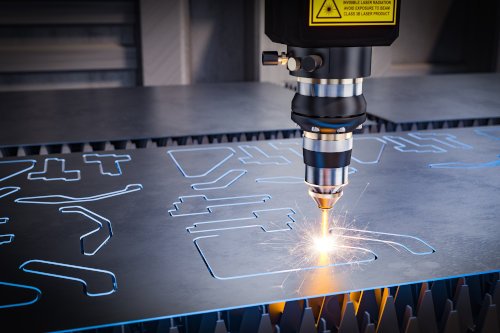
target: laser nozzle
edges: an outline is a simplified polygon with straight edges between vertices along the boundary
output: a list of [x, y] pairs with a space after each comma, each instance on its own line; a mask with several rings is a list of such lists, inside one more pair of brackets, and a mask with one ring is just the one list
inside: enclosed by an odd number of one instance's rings
[[336, 192], [330, 193], [322, 193], [317, 191], [316, 189], [311, 187], [309, 190], [309, 194], [317, 204], [318, 208], [325, 210], [328, 210], [333, 208], [333, 207], [336, 203], [341, 197], [343, 193], [342, 189]]

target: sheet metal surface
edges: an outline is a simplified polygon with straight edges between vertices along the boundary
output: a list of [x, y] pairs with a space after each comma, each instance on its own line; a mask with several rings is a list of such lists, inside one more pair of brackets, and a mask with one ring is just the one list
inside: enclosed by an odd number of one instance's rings
[[[129, 140], [258, 132], [297, 129], [296, 125], [290, 120], [290, 104], [294, 93], [279, 86], [265, 83], [227, 83], [164, 87], [147, 87], [34, 92], [16, 92], [0, 93], [0, 147], [6, 147]], [[500, 118], [500, 74], [465, 74], [394, 78], [370, 78], [364, 82], [364, 93], [368, 102], [368, 113], [395, 124]]]
[[310, 250], [310, 237], [318, 234], [320, 214], [307, 194], [302, 178], [301, 140], [290, 140], [126, 151], [115, 152], [118, 156], [102, 156], [75, 154], [45, 157], [39, 155], [32, 161], [2, 160], [0, 164], [0, 256], [0, 321], [4, 327], [19, 327], [20, 331], [45, 331], [74, 329], [165, 317], [394, 285], [500, 270], [499, 244], [500, 127], [489, 127], [356, 137], [350, 183], [334, 214], [339, 246], [348, 246], [326, 257]]
[[411, 77], [381, 78], [370, 78], [364, 81], [364, 90], [368, 106], [367, 112], [379, 118], [398, 124], [438, 121], [450, 121], [500, 118], [500, 74], [465, 74], [435, 75]]
[[198, 135], [219, 134], [288, 129], [295, 129], [296, 125], [290, 119], [290, 104], [294, 93], [279, 86], [267, 83], [229, 83], [227, 84], [205, 84], [185, 86], [100, 89], [33, 92], [18, 92], [0, 93], [0, 146], [13, 146], [67, 143], [83, 143], [101, 141], [144, 139]]

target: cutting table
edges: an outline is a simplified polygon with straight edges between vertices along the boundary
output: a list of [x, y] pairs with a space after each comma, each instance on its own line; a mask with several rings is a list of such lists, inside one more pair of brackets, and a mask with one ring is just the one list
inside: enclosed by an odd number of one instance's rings
[[[500, 126], [356, 136], [349, 188], [332, 215], [332, 231], [338, 239], [337, 250], [324, 258], [309, 248], [319, 225], [318, 211], [303, 189], [303, 170], [300, 139], [291, 139], [217, 144], [11, 158], [0, 160], [0, 256], [2, 264], [0, 287], [7, 299], [0, 302], [0, 321], [8, 327], [18, 327], [20, 331], [69, 331], [219, 312], [229, 310], [287, 301], [288, 313], [295, 313], [293, 301], [332, 295], [355, 295], [357, 291], [414, 284], [449, 279], [499, 271], [498, 189], [500, 185]], [[445, 294], [438, 294], [436, 286], [434, 301], [439, 318], [450, 315]], [[325, 309], [317, 312], [328, 328], [338, 327], [336, 321]], [[394, 293], [395, 289], [386, 289], [383, 304], [403, 299]], [[305, 316], [312, 305], [308, 303], [298, 317]], [[479, 304], [472, 307], [479, 310], [484, 299], [479, 295]], [[464, 280], [455, 280], [453, 286], [464, 284]], [[282, 327], [286, 332], [286, 320], [282, 318]], [[498, 287], [493, 300], [500, 298]], [[488, 312], [495, 304], [485, 305]], [[167, 325], [178, 323], [174, 318]]]

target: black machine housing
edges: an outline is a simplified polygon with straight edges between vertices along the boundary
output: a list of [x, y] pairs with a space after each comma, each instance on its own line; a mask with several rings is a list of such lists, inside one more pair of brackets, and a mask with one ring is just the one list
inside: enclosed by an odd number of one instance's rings
[[[400, 0], [396, 0], [395, 25], [335, 26], [309, 26], [310, 0], [266, 0], [265, 9], [265, 33], [273, 42], [287, 44], [287, 57], [301, 60], [302, 66], [294, 71], [290, 71], [290, 75], [302, 78], [317, 79], [351, 79], [368, 77], [371, 73], [371, 64], [372, 46], [390, 45], [398, 37], [399, 31]], [[363, 95], [348, 97], [326, 97], [306, 96], [296, 93], [292, 103], [292, 120], [298, 124], [305, 132], [334, 133], [341, 129], [346, 132], [352, 132], [366, 120], [366, 102]], [[317, 60], [318, 55], [321, 59], [320, 65], [315, 67], [310, 65], [314, 56]]]
[[344, 26], [309, 26], [309, 10], [310, 0], [266, 0], [265, 7], [265, 34], [274, 42], [304, 48], [356, 47], [363, 46], [387, 46], [392, 44], [399, 34], [399, 21], [401, 0], [397, 0], [396, 7], [396, 25], [390, 25]]

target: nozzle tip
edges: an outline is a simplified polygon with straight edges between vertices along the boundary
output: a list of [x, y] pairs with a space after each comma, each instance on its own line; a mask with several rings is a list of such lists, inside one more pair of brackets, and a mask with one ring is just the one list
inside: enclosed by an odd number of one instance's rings
[[309, 194], [313, 199], [316, 203], [318, 207], [319, 208], [323, 210], [329, 210], [333, 208], [336, 203], [340, 198], [344, 192], [340, 191], [335, 193], [330, 193], [322, 194], [324, 193], [319, 193], [309, 190]]

